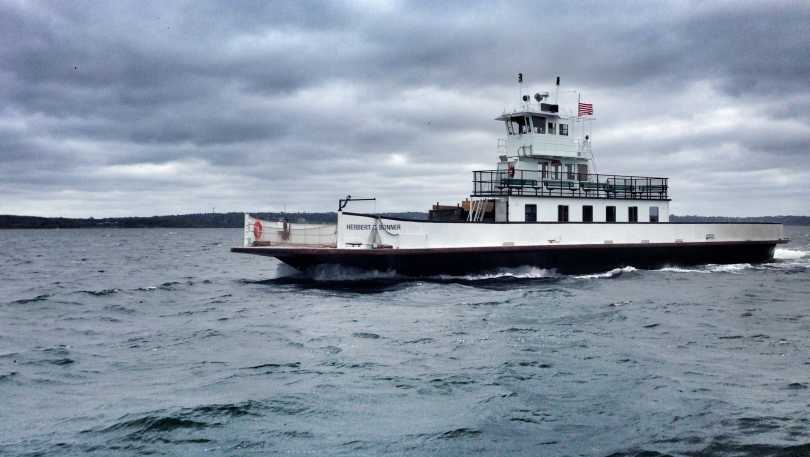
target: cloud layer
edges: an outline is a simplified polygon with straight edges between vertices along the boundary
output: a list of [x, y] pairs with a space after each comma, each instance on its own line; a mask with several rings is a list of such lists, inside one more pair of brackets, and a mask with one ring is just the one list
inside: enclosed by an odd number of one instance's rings
[[145, 215], [216, 210], [331, 210], [344, 194], [378, 196], [380, 210], [424, 210], [434, 201], [456, 202], [471, 191], [471, 170], [492, 167], [501, 126], [491, 120], [518, 95], [513, 74], [523, 72], [532, 91], [550, 88], [556, 75], [595, 104], [594, 149], [601, 172], [670, 176], [674, 212], [714, 215], [810, 214], [810, 8], [797, 2], [669, 3], [482, 3], [313, 2], [195, 3], [171, 2], [4, 2], [0, 9], [0, 213], [71, 216]]

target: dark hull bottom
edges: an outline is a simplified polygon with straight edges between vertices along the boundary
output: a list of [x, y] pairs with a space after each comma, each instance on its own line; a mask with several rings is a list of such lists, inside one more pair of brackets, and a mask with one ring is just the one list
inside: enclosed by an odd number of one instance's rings
[[555, 270], [563, 274], [599, 272], [626, 266], [648, 269], [679, 265], [685, 266], [707, 264], [759, 263], [771, 261], [777, 241], [757, 242], [728, 242], [661, 244], [552, 246], [392, 250], [322, 249], [268, 247], [232, 248], [233, 252], [271, 256], [299, 270], [306, 270], [319, 265], [338, 265], [367, 270], [391, 271], [410, 276], [428, 276], [440, 274], [462, 274], [491, 271], [501, 268], [528, 266]]

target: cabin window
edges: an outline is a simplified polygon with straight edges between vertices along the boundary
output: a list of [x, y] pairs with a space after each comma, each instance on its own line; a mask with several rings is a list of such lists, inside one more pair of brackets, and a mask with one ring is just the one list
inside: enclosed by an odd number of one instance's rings
[[634, 223], [638, 222], [638, 207], [634, 206], [632, 206], [628, 208], [628, 222]]
[[555, 134], [555, 127], [553, 122], [548, 122], [547, 127], [548, 125], [548, 134], [552, 135]]
[[525, 221], [528, 222], [537, 222], [537, 205], [535, 204], [526, 204], [525, 207]]
[[545, 134], [545, 119], [544, 117], [536, 116], [532, 116], [532, 124], [534, 129], [534, 133], [541, 134]]
[[607, 206], [606, 209], [606, 222], [616, 222], [616, 207], [614, 206]]
[[659, 208], [655, 206], [649, 208], [649, 222], [652, 223], [658, 223], [659, 221]]
[[575, 179], [574, 170], [574, 165], [572, 164], [567, 164], [566, 167], [566, 175], [567, 175], [566, 179], [570, 180], [574, 180]]
[[568, 125], [566, 124], [559, 124], [559, 135], [564, 136], [568, 136]]
[[541, 173], [542, 179], [547, 179], [551, 176], [549, 174], [548, 163], [545, 162], [541, 164]]
[[588, 178], [588, 168], [587, 164], [578, 164], [577, 166], [578, 180], [581, 181], [586, 181]]
[[585, 222], [593, 222], [593, 206], [589, 205], [584, 205], [582, 208], [582, 221]]
[[558, 205], [558, 222], [568, 222], [569, 220], [569, 207], [566, 205]]

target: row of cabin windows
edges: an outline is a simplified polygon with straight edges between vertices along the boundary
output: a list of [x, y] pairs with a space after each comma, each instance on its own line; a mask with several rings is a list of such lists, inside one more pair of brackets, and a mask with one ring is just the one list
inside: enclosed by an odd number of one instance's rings
[[[537, 204], [525, 204], [525, 222], [537, 222]], [[557, 222], [569, 222], [569, 205], [558, 205], [557, 210]], [[594, 222], [593, 209], [593, 205], [583, 205], [582, 210], [582, 222]], [[605, 222], [616, 222], [616, 206], [607, 206]], [[649, 223], [655, 223], [659, 222], [659, 207], [649, 207]], [[634, 223], [638, 221], [638, 207], [632, 206], [628, 208], [628, 222]]]
[[573, 180], [577, 179], [583, 181], [588, 179], [588, 168], [587, 164], [565, 164], [563, 169], [563, 165], [559, 163], [552, 163], [542, 162], [540, 166], [541, 175], [543, 179], [562, 179]]
[[507, 130], [509, 135], [514, 135], [532, 133], [554, 135], [557, 128], [560, 136], [569, 136], [569, 128], [568, 124], [556, 124], [550, 121], [546, 122], [545, 118], [537, 116], [531, 116], [531, 124], [528, 117], [514, 117], [506, 121]]

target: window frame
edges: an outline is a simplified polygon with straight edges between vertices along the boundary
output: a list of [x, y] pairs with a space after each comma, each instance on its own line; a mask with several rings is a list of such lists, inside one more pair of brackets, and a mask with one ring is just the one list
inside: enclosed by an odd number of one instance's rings
[[[545, 134], [546, 130], [545, 129], [546, 118], [542, 116], [532, 115], [531, 120], [534, 133], [539, 134]], [[539, 125], [534, 122], [539, 120]]]
[[569, 135], [568, 124], [564, 124], [560, 123], [562, 124], [558, 124], [558, 134], [561, 136], [567, 136]]
[[[593, 205], [583, 205], [582, 208], [582, 222], [591, 223], [593, 222]], [[587, 218], [586, 216], [587, 213]]]
[[659, 223], [660, 221], [660, 210], [658, 206], [650, 206], [649, 209], [649, 222], [652, 223]]
[[605, 213], [605, 222], [613, 222], [613, 223], [617, 222], [617, 218], [616, 217], [617, 215], [616, 206], [606, 206]]
[[[524, 207], [524, 222], [537, 222], [538, 220], [538, 205], [536, 204], [525, 204]], [[533, 220], [530, 220], [529, 217], [530, 212], [529, 211], [530, 207], [531, 208], [533, 209], [532, 214], [533, 212]]]
[[633, 223], [638, 223], [638, 206], [629, 206], [628, 209], [628, 222]]
[[568, 222], [570, 221], [569, 214], [569, 205], [557, 205], [558, 209], [557, 222]]

